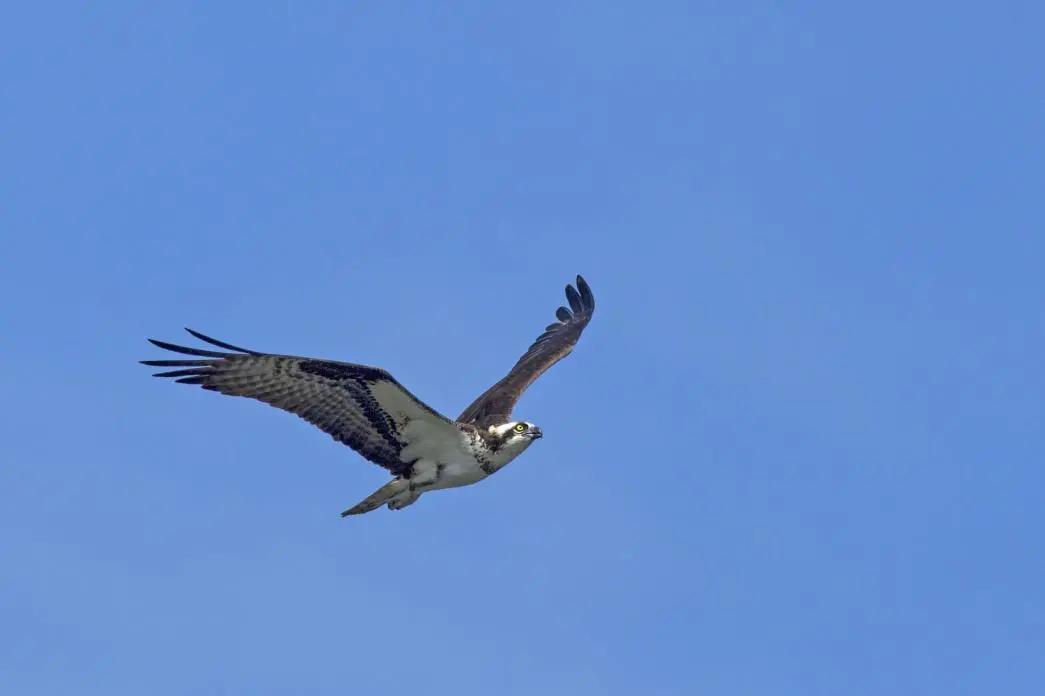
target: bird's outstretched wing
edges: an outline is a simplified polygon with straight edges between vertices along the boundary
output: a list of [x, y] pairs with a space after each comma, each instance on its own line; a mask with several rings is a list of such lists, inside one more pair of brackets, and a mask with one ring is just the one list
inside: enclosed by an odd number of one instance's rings
[[427, 447], [454, 447], [460, 441], [461, 431], [456, 425], [417, 399], [384, 370], [362, 365], [292, 356], [261, 353], [237, 347], [187, 329], [194, 337], [232, 353], [186, 347], [150, 339], [151, 343], [163, 349], [195, 357], [191, 359], [141, 361], [144, 365], [182, 368], [157, 373], [153, 376], [175, 378], [178, 383], [194, 385], [229, 395], [250, 397], [298, 415], [370, 460], [398, 476], [407, 473], [413, 460], [417, 460], [417, 440], [423, 437]]
[[576, 287], [567, 284], [565, 291], [570, 308], [559, 307], [555, 314], [559, 321], [548, 326], [505, 377], [485, 392], [462, 413], [457, 421], [482, 427], [509, 421], [515, 404], [522, 394], [536, 379], [553, 365], [571, 352], [591, 318], [595, 307], [594, 297], [589, 287], [582, 277], [577, 275]]

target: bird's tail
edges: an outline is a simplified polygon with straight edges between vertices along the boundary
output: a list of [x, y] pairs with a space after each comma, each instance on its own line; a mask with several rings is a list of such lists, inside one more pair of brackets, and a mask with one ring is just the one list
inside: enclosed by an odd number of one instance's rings
[[356, 505], [342, 512], [341, 516], [357, 515], [369, 512], [376, 509], [397, 495], [408, 490], [410, 483], [408, 479], [400, 478], [396, 478], [383, 486]]

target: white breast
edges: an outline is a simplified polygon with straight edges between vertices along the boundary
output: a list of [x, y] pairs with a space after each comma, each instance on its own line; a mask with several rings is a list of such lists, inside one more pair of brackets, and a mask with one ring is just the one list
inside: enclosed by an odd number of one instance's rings
[[401, 461], [413, 463], [413, 479], [426, 482], [425, 489], [436, 489], [462, 486], [477, 482], [486, 476], [473, 452], [469, 434], [454, 427], [452, 430], [422, 421], [411, 421], [399, 432], [407, 444], [400, 453]]

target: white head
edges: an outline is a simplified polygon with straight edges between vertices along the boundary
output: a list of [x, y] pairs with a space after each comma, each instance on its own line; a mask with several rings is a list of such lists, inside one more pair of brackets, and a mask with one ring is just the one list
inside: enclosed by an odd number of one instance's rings
[[541, 429], [532, 423], [524, 421], [514, 421], [504, 424], [490, 427], [489, 431], [501, 441], [500, 447], [515, 456], [523, 451], [535, 440], [543, 436]]

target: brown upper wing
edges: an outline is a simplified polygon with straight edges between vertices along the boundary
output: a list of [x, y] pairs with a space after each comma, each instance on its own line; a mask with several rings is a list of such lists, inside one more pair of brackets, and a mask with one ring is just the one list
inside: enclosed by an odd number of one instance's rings
[[462, 413], [457, 421], [483, 427], [509, 421], [515, 404], [527, 387], [553, 365], [571, 352], [591, 318], [595, 307], [594, 297], [587, 283], [578, 274], [576, 287], [567, 284], [565, 291], [570, 308], [559, 307], [555, 314], [559, 321], [548, 326], [505, 377], [485, 392]]

